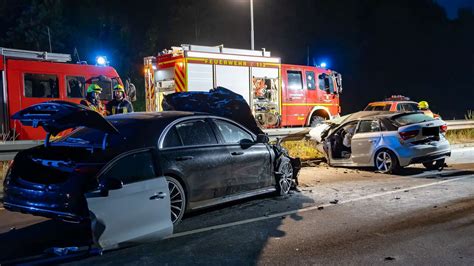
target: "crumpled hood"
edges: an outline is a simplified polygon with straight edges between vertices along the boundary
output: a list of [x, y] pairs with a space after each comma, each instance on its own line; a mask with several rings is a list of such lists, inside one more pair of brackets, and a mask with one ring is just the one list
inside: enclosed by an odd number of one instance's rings
[[248, 104], [242, 96], [222, 87], [218, 87], [207, 92], [182, 92], [165, 95], [162, 104], [163, 110], [169, 111], [170, 110], [196, 112], [201, 112], [223, 117], [233, 120], [241, 124], [251, 131], [256, 135], [264, 133], [258, 126]]

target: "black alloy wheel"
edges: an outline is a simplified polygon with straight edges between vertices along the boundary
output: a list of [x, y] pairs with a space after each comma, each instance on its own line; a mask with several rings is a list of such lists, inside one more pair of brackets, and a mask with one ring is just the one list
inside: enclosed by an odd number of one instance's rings
[[285, 157], [282, 157], [280, 162], [279, 165], [276, 177], [277, 185], [276, 183], [277, 193], [281, 196], [283, 196], [288, 194], [291, 188], [295, 187], [295, 183], [293, 175], [293, 167], [289, 158]]
[[179, 181], [172, 177], [167, 176], [166, 178], [168, 185], [170, 196], [170, 204], [171, 216], [171, 220], [174, 225], [178, 224], [181, 220], [184, 214], [186, 207], [186, 196], [183, 188]]

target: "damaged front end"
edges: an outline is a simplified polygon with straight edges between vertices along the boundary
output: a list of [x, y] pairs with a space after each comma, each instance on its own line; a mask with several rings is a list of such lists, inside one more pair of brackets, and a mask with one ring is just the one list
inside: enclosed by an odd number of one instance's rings
[[[165, 96], [162, 104], [163, 110], [170, 110], [208, 113], [214, 115], [227, 118], [237, 122], [244, 126], [251, 131], [257, 136], [265, 134], [260, 127], [252, 113], [251, 108], [242, 96], [227, 89], [222, 87], [218, 87], [207, 92], [187, 92], [173, 93]], [[297, 176], [301, 166], [300, 158], [294, 158], [290, 157], [286, 149], [281, 146], [281, 139], [271, 146], [275, 154], [274, 167], [276, 170], [276, 175], [281, 175], [278, 170], [282, 163], [283, 158], [288, 158], [291, 162], [293, 170], [293, 187], [297, 186]]]

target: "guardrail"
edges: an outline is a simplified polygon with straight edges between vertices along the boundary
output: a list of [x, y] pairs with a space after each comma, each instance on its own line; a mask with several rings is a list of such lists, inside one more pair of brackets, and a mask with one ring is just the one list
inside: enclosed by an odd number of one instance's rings
[[[8, 141], [4, 142], [0, 142], [0, 161], [5, 161], [13, 159], [17, 152], [26, 149], [39, 145], [43, 143], [42, 141]], [[289, 128], [267, 129], [263, 131], [268, 134], [269, 138], [273, 140], [279, 137], [285, 137], [291, 135], [291, 139], [300, 139], [308, 134], [311, 129], [310, 127], [301, 127], [297, 128]], [[474, 120], [447, 120], [448, 130], [453, 130], [470, 129], [474, 128]]]
[[[300, 127], [298, 128], [286, 128], [272, 129], [268, 129], [262, 130], [271, 138], [269, 139], [274, 139], [278, 137], [284, 137], [290, 135], [294, 135], [295, 139], [300, 136], [308, 134], [311, 129], [310, 127]], [[448, 127], [448, 131], [451, 130], [474, 129], [474, 120], [445, 120]]]

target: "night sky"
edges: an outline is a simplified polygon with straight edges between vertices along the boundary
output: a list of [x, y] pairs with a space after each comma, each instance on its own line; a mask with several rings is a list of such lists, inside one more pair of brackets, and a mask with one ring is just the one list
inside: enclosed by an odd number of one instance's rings
[[[343, 113], [353, 112], [364, 108], [367, 102], [382, 99], [393, 94], [403, 94], [415, 100], [428, 100], [433, 110], [448, 119], [462, 118], [467, 110], [474, 109], [474, 18], [473, 14], [474, 0], [359, 0], [254, 0], [255, 36], [255, 49], [265, 48], [281, 58], [283, 63], [306, 64], [309, 50], [310, 64], [317, 64], [324, 60], [328, 62], [329, 67], [343, 74], [344, 93], [341, 97]], [[0, 0], [0, 46], [18, 48], [47, 50], [49, 46], [45, 32], [46, 25], [50, 27], [53, 39], [52, 47], [55, 52], [72, 53], [76, 47], [82, 60], [92, 61], [98, 53], [107, 55], [112, 65], [117, 68], [122, 77], [130, 76], [143, 94], [143, 57], [156, 54], [163, 49], [182, 44], [219, 45], [235, 48], [250, 48], [250, 19], [249, 0], [199, 0], [123, 1], [119, 4], [115, 1], [72, 0], [68, 1], [55, 0], [17, 1]]]

